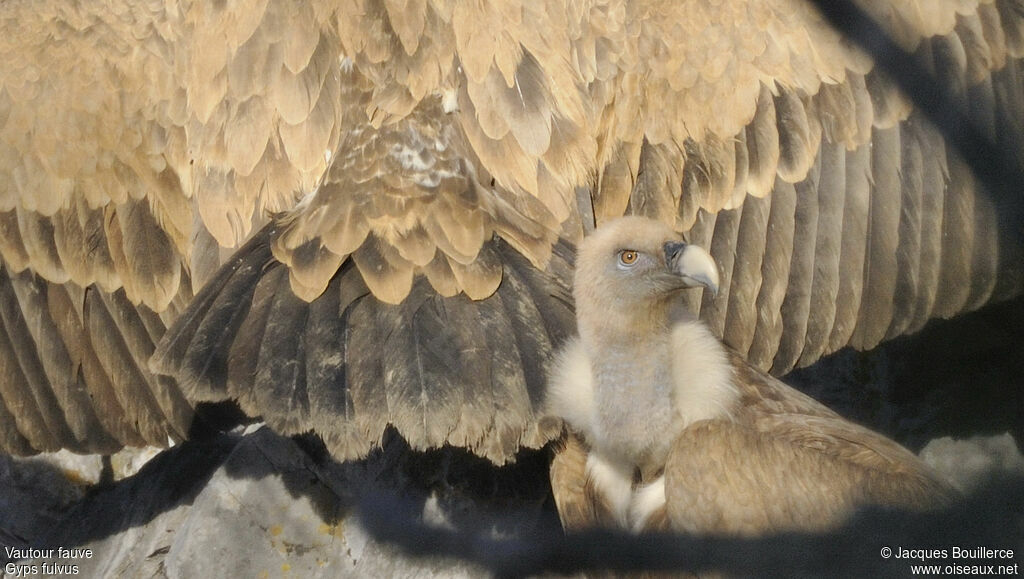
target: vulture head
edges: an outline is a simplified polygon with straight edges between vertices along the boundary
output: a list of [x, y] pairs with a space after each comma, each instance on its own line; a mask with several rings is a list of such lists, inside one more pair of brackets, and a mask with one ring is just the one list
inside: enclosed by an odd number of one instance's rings
[[664, 223], [643, 217], [630, 216], [611, 220], [597, 229], [579, 245], [574, 284], [574, 294], [580, 319], [607, 319], [610, 315], [617, 323], [629, 319], [640, 320], [649, 317], [641, 314], [663, 314], [678, 291], [702, 286], [717, 294], [719, 279], [718, 267], [710, 254], [701, 247], [685, 243], [677, 233]]
[[[703, 287], [717, 291], [719, 277], [716, 263], [705, 249], [685, 243], [668, 225], [647, 218], [626, 217], [605, 222], [580, 244], [577, 256], [574, 289], [579, 339], [568, 342], [556, 358], [549, 381], [548, 398], [550, 415], [563, 418], [604, 456], [626, 471], [635, 467], [661, 469], [674, 434], [686, 420], [719, 416], [735, 396], [723, 347], [704, 325], [687, 311], [679, 293], [686, 288]], [[673, 394], [678, 380], [687, 383], [686, 392]], [[684, 375], [676, 380], [676, 369]], [[685, 404], [682, 411], [675, 406]]]

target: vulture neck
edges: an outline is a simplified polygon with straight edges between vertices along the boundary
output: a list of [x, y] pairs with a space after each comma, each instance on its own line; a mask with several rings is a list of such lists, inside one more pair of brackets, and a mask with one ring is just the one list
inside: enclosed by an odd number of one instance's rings
[[674, 308], [670, 300], [666, 299], [655, 302], [648, 307], [634, 308], [625, 308], [609, 307], [602, 304], [583, 304], [578, 298], [577, 303], [577, 316], [578, 330], [585, 345], [597, 348], [616, 348], [627, 344], [647, 341], [653, 336], [666, 333], [672, 322]]
[[663, 465], [672, 442], [684, 428], [696, 421], [730, 416], [740, 396], [733, 380], [733, 369], [724, 347], [705, 325], [686, 310], [680, 300], [667, 299], [648, 308], [637, 308], [626, 315], [620, 310], [587, 311], [586, 307], [578, 309], [578, 322], [581, 342], [588, 355], [593, 376], [593, 446], [614, 462], [654, 472]]
[[669, 304], [666, 300], [647, 308], [632, 308], [627, 315], [621, 309], [607, 308], [578, 308], [578, 322], [581, 342], [589, 357], [593, 378], [593, 396], [594, 408], [592, 445], [615, 463], [644, 470], [663, 463], [671, 442], [681, 427], [672, 403], [673, 397]]
[[643, 345], [669, 335], [676, 324], [684, 322], [701, 323], [689, 312], [677, 293], [672, 293], [658, 300], [650, 302], [642, 307], [617, 307], [613, 304], [586, 301], [577, 296], [577, 318], [578, 332], [588, 352], [619, 350], [630, 345]]

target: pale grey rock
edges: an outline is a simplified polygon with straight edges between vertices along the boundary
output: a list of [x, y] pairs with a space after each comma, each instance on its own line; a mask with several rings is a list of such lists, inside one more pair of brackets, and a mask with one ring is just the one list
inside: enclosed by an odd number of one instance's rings
[[958, 489], [966, 493], [972, 491], [992, 479], [1015, 475], [1024, 475], [1024, 458], [1010, 432], [995, 436], [976, 436], [960, 440], [950, 437], [943, 437], [931, 441], [921, 450], [920, 457]]
[[147, 463], [161, 453], [164, 449], [152, 446], [145, 447], [126, 447], [117, 453], [111, 456], [111, 464], [113, 471], [113, 480], [120, 480], [135, 474]]
[[546, 476], [543, 456], [531, 457], [532, 464], [500, 468], [491, 467], [462, 451], [411, 452], [397, 436], [367, 460], [350, 463], [315, 462], [302, 446], [265, 428], [246, 434], [227, 435], [212, 441], [186, 443], [161, 454], [134, 476], [92, 493], [72, 508], [39, 545], [45, 548], [74, 547], [91, 550], [92, 557], [36, 559], [25, 563], [33, 565], [77, 565], [78, 576], [101, 577], [427, 577], [476, 577], [485, 574], [482, 569], [454, 559], [408, 557], [392, 545], [379, 543], [362, 527], [353, 507], [361, 491], [386, 492], [409, 499], [410, 514], [430, 525], [455, 529], [489, 510], [515, 509], [516, 516], [504, 518], [503, 528], [489, 529], [492, 536], [511, 536], [532, 528], [551, 514], [544, 504], [547, 488], [530, 472]]

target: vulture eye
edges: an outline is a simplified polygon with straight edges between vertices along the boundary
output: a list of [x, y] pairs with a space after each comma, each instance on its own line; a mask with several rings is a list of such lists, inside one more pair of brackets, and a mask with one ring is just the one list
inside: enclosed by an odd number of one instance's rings
[[639, 256], [638, 252], [634, 250], [624, 250], [619, 252], [619, 262], [623, 265], [630, 266], [634, 264], [637, 260]]

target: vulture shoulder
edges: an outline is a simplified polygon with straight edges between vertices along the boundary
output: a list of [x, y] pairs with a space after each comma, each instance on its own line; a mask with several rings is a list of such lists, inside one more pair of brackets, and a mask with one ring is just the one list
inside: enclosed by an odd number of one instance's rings
[[744, 404], [733, 418], [702, 421], [687, 428], [676, 440], [665, 467], [665, 508], [673, 529], [701, 534], [733, 534], [746, 535], [791, 531], [819, 531], [839, 526], [856, 508], [872, 505], [911, 510], [926, 510], [943, 506], [955, 498], [955, 492], [912, 453], [888, 438], [845, 419], [779, 381], [766, 376], [762, 380], [738, 381], [744, 391]]

